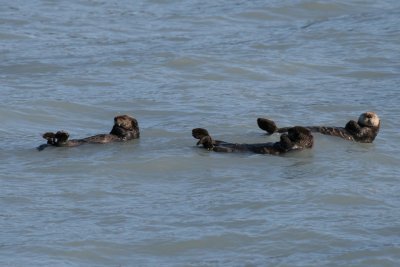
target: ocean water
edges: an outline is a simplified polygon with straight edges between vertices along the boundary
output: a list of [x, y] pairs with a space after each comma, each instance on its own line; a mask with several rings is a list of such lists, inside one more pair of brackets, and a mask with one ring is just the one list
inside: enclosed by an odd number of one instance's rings
[[[321, 1], [311, 0], [279, 1], [113, 0], [29, 1], [0, 1], [0, 266], [400, 266], [400, 170], [399, 166], [400, 62], [400, 2], [396, 0], [368, 1]], [[314, 149], [280, 156], [212, 153], [196, 147], [190, 131], [197, 126], [207, 128], [215, 138], [236, 142], [266, 142], [278, 140], [278, 135], [266, 136], [257, 126], [256, 117], [271, 117], [283, 126], [308, 124], [341, 126], [364, 111], [376, 111], [382, 120], [381, 130], [373, 144], [359, 144], [316, 134]], [[81, 146], [74, 148], [49, 148], [39, 152], [35, 148], [44, 142], [40, 135], [45, 131], [67, 130], [72, 138], [82, 138], [93, 134], [110, 132], [114, 115], [129, 114], [139, 119], [141, 139], [125, 143]]]

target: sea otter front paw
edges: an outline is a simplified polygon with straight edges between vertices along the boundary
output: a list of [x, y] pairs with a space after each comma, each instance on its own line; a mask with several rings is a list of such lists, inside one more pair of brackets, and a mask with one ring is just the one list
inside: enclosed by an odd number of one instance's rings
[[197, 142], [196, 146], [197, 145], [204, 145], [202, 146], [208, 150], [212, 150], [214, 147], [214, 142], [212, 138], [210, 138], [212, 137], [208, 135], [203, 137]]
[[128, 131], [122, 127], [118, 126], [119, 125], [114, 125], [110, 133], [110, 134], [115, 135], [121, 138], [122, 139], [126, 138], [127, 134], [128, 136]]
[[357, 122], [353, 120], [351, 120], [346, 124], [345, 129], [351, 133], [354, 134], [360, 131], [361, 128]]
[[280, 142], [281, 146], [285, 149], [290, 149], [293, 145], [293, 144], [288, 135], [286, 134], [282, 134], [280, 137]]
[[257, 123], [260, 129], [261, 129], [268, 132], [268, 134], [272, 134], [278, 130], [278, 128], [275, 123], [274, 121], [264, 118], [258, 118], [257, 121]]

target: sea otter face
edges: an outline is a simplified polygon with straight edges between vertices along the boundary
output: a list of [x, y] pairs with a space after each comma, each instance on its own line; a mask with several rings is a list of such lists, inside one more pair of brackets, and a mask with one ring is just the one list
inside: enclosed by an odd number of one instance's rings
[[363, 113], [359, 116], [358, 123], [360, 126], [375, 127], [379, 127], [380, 123], [380, 120], [376, 113], [372, 112], [365, 112], [367, 113]]
[[127, 130], [133, 130], [138, 128], [138, 124], [136, 119], [127, 115], [123, 115], [119, 116], [116, 116], [114, 119], [114, 124]]
[[304, 148], [312, 148], [313, 144], [313, 136], [311, 133], [311, 131], [306, 128], [299, 126], [294, 126], [296, 127], [289, 128], [288, 131], [288, 135], [290, 140], [297, 145], [298, 145]]

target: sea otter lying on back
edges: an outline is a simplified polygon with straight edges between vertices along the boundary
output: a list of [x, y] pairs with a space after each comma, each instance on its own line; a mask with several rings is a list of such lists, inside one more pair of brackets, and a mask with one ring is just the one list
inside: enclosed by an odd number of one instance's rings
[[109, 134], [100, 134], [88, 137], [81, 139], [76, 139], [68, 140], [69, 136], [68, 132], [63, 131], [59, 131], [55, 133], [51, 132], [47, 132], [43, 134], [43, 138], [47, 140], [47, 144], [40, 145], [37, 150], [42, 150], [48, 146], [67, 147], [72, 147], [77, 146], [88, 143], [95, 144], [101, 144], [120, 141], [125, 141], [139, 138], [140, 134], [138, 123], [136, 119], [127, 115], [122, 115], [114, 117], [114, 126]]
[[[343, 127], [308, 126], [304, 127], [314, 132], [318, 132], [322, 134], [340, 137], [347, 140], [359, 142], [364, 143], [372, 143], [377, 135], [379, 131], [380, 127], [380, 120], [376, 113], [372, 112], [365, 112], [360, 115], [358, 121], [351, 120]], [[288, 127], [282, 128], [277, 127], [274, 121], [264, 118], [258, 118], [257, 121], [258, 125], [261, 129], [266, 131], [270, 134], [275, 132], [282, 133], [287, 132], [289, 128]]]
[[200, 128], [196, 128], [192, 130], [192, 136], [197, 139], [199, 139], [197, 145], [203, 145], [204, 148], [217, 152], [251, 152], [259, 154], [270, 154], [277, 155], [296, 150], [300, 150], [308, 148], [312, 148], [313, 144], [313, 137], [310, 131], [303, 127], [296, 126], [288, 129], [288, 133], [280, 136], [280, 141], [275, 143], [271, 142], [267, 143], [251, 144], [241, 144], [231, 143], [223, 141], [215, 140], [211, 137], [206, 129]]

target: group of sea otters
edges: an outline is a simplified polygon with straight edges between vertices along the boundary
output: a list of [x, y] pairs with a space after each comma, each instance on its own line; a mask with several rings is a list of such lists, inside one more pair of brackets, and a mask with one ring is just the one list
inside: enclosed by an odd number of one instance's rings
[[[276, 142], [258, 143], [254, 144], [232, 143], [213, 139], [205, 128], [194, 128], [191, 135], [198, 140], [197, 145], [201, 145], [208, 150], [218, 152], [251, 152], [259, 154], [268, 154], [279, 155], [287, 152], [312, 148], [313, 144], [313, 137], [312, 132], [322, 133], [321, 134], [340, 137], [346, 140], [354, 141], [362, 143], [372, 143], [379, 131], [380, 125], [380, 120], [376, 113], [372, 112], [365, 112], [360, 115], [357, 121], [351, 120], [343, 127], [309, 126], [299, 126], [278, 128], [275, 122], [269, 119], [263, 118], [258, 118], [257, 123], [259, 127], [270, 135], [274, 133], [280, 133], [280, 141]], [[101, 144], [113, 142], [122, 142], [139, 138], [140, 136], [139, 126], [136, 119], [127, 115], [115, 116], [113, 127], [109, 134], [100, 134], [80, 139], [69, 139], [69, 133], [64, 131], [49, 132], [43, 133], [43, 138], [47, 140], [47, 143], [39, 146], [37, 150], [42, 150], [48, 146], [65, 147], [73, 147], [85, 144]]]

